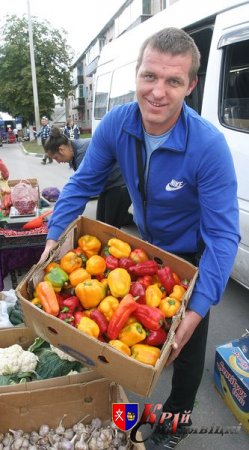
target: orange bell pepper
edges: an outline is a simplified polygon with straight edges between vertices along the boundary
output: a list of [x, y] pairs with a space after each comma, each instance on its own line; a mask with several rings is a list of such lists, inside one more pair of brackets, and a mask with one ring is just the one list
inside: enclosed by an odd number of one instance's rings
[[150, 345], [142, 344], [136, 344], [131, 347], [131, 357], [145, 364], [155, 366], [158, 359], [159, 359], [160, 355], [160, 349], [156, 347]]
[[112, 296], [107, 296], [99, 303], [98, 308], [105, 316], [109, 322], [117, 307], [118, 309], [119, 303], [118, 299]]
[[138, 263], [146, 261], [150, 258], [149, 257], [146, 252], [142, 249], [141, 248], [137, 248], [132, 250], [129, 256], [129, 258], [133, 260], [134, 263]]
[[48, 264], [44, 269], [45, 273], [47, 273], [51, 271], [52, 269], [56, 267], [60, 267], [60, 264], [56, 262], [52, 262]]
[[80, 247], [84, 252], [87, 257], [88, 258], [89, 258], [94, 255], [98, 254], [101, 248], [101, 244], [100, 240], [96, 237], [91, 235], [82, 235], [78, 240], [78, 244]]
[[93, 255], [87, 260], [86, 265], [86, 270], [92, 275], [100, 275], [104, 273], [106, 269], [106, 264], [105, 260], [102, 256], [98, 255]]
[[88, 279], [91, 279], [91, 276], [87, 270], [81, 267], [75, 270], [69, 274], [69, 280], [72, 287], [74, 287], [78, 285], [80, 283]]
[[119, 334], [118, 339], [130, 347], [142, 341], [146, 338], [146, 332], [142, 326], [139, 322], [135, 322], [133, 323], [128, 325], [123, 328]]
[[78, 284], [75, 288], [75, 293], [76, 295], [79, 299], [83, 307], [83, 308], [87, 309], [92, 308], [98, 306], [101, 301], [102, 300], [103, 300], [106, 295], [106, 290], [104, 285], [97, 280], [95, 279], [88, 279], [90, 280], [86, 280], [83, 282]]
[[182, 286], [177, 284], [173, 287], [173, 291], [170, 293], [169, 297], [177, 300], [182, 301], [184, 295], [186, 291], [186, 289]]
[[56, 316], [59, 314], [59, 303], [52, 285], [49, 281], [42, 281], [36, 286], [35, 293], [35, 298], [38, 298], [43, 310], [47, 313]]
[[95, 321], [88, 317], [82, 317], [78, 325], [77, 324], [77, 329], [93, 337], [98, 338], [100, 331], [99, 327]]
[[181, 305], [181, 303], [179, 300], [169, 297], [165, 297], [167, 298], [162, 299], [160, 303], [159, 308], [164, 314], [166, 318], [170, 318], [174, 316], [179, 310]]
[[82, 259], [77, 254], [72, 251], [69, 251], [61, 258], [60, 263], [60, 267], [68, 274], [81, 267], [82, 265]]
[[117, 297], [124, 297], [129, 292], [131, 283], [131, 278], [127, 270], [122, 268], [118, 268], [109, 272], [109, 273], [107, 277], [108, 283], [112, 296]]
[[145, 293], [145, 298], [146, 304], [152, 307], [158, 307], [163, 296], [162, 292], [156, 283], [147, 287]]
[[129, 256], [131, 252], [131, 248], [129, 244], [121, 240], [116, 238], [113, 238], [108, 241], [108, 250], [111, 255], [114, 256], [119, 259], [123, 257], [129, 257]]
[[124, 343], [117, 339], [115, 340], [111, 340], [109, 341], [109, 345], [110, 345], [114, 348], [123, 353], [127, 354], [129, 356], [131, 355], [131, 351], [129, 347]]

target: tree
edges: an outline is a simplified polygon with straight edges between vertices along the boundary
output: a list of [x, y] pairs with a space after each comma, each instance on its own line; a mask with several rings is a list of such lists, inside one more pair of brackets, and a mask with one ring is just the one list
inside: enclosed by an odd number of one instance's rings
[[[20, 18], [14, 15], [7, 17], [4, 25], [1, 30], [2, 43], [0, 45], [0, 110], [7, 111], [14, 116], [22, 116], [24, 121], [34, 122], [34, 106], [31, 69], [28, 26], [28, 21], [26, 17]], [[72, 49], [67, 45], [66, 40], [67, 32], [64, 30], [53, 29], [49, 22], [32, 17], [33, 39], [38, 93], [40, 114], [50, 117], [55, 105], [55, 96], [65, 99], [72, 88], [70, 77], [70, 65], [72, 61]]]

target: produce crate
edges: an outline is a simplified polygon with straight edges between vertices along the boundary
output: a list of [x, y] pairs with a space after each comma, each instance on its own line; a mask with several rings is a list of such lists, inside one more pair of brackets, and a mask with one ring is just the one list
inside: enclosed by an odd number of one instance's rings
[[[196, 267], [182, 259], [164, 251], [116, 228], [87, 218], [80, 217], [73, 222], [64, 233], [51, 257], [45, 264], [34, 266], [17, 288], [16, 292], [20, 300], [27, 326], [34, 329], [35, 333], [80, 361], [96, 369], [103, 376], [122, 385], [131, 391], [143, 396], [149, 396], [152, 392], [163, 369], [170, 353], [174, 339], [175, 331], [183, 316], [197, 277], [198, 271]], [[161, 355], [155, 367], [144, 364], [118, 351], [106, 343], [101, 342], [83, 333], [59, 319], [47, 314], [35, 306], [29, 301], [32, 297], [34, 288], [42, 279], [44, 275], [44, 268], [51, 260], [57, 260], [68, 251], [77, 246], [78, 238], [84, 234], [93, 234], [99, 238], [104, 247], [110, 238], [115, 237], [129, 243], [132, 248], [140, 248], [147, 252], [150, 259], [155, 259], [160, 263], [169, 265], [173, 271], [178, 273], [178, 277], [192, 279], [183, 300], [180, 310], [173, 319], [167, 340], [162, 348]]]

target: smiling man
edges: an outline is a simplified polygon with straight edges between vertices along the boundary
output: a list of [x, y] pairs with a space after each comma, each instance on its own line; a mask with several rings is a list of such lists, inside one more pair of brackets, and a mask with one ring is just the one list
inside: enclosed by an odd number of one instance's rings
[[[224, 136], [211, 124], [186, 105], [184, 100], [196, 86], [200, 59], [199, 51], [191, 37], [180, 29], [168, 28], [146, 39], [141, 49], [137, 62], [136, 85], [137, 101], [113, 108], [102, 120], [94, 134], [85, 157], [77, 171], [64, 188], [56, 205], [49, 225], [48, 240], [42, 258], [45, 258], [69, 223], [83, 212], [89, 197], [101, 193], [114, 161], [118, 162], [132, 199], [135, 221], [143, 239], [199, 265], [199, 275], [185, 315], [176, 331], [175, 340], [168, 364], [173, 362], [174, 366], [171, 391], [164, 404], [164, 412], [179, 414], [179, 426], [176, 433], [172, 434], [172, 424], [169, 420], [157, 426], [152, 436], [154, 448], [174, 448], [187, 433], [183, 423], [187, 413], [191, 413], [203, 372], [209, 315], [209, 308], [220, 301], [233, 266], [239, 241], [238, 207], [237, 200], [237, 183], [232, 158]], [[167, 385], [162, 395], [167, 395]]]

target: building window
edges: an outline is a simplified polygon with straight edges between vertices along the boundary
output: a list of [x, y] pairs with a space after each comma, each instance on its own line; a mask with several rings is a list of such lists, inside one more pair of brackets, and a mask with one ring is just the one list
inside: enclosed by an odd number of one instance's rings
[[111, 73], [107, 73], [107, 74], [102, 75], [97, 78], [96, 87], [95, 99], [94, 114], [94, 118], [97, 119], [102, 119], [106, 112], [107, 112], [107, 108], [109, 95], [111, 79]]

